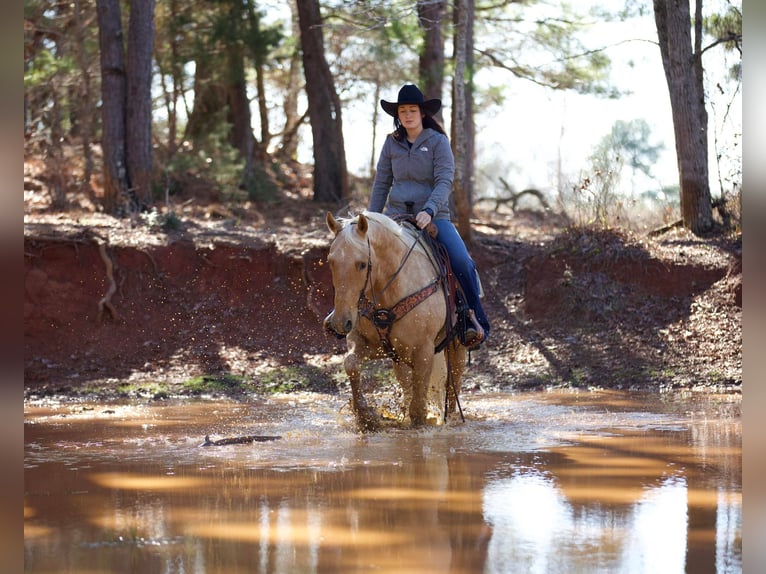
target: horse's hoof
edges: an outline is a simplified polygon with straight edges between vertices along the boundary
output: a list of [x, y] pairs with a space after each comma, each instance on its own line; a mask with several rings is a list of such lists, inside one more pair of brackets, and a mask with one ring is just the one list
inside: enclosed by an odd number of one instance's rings
[[426, 419], [426, 426], [435, 427], [442, 426], [444, 423], [441, 416], [433, 415], [429, 415]]
[[363, 410], [357, 411], [357, 422], [360, 429], [364, 432], [374, 432], [380, 429], [381, 425], [380, 420], [372, 408], [367, 408]]
[[369, 421], [361, 423], [361, 431], [364, 433], [374, 433], [380, 431], [380, 426], [378, 422], [372, 421]]
[[365, 417], [359, 421], [359, 425], [363, 432], [376, 432], [381, 429], [381, 424], [377, 417]]
[[426, 412], [422, 412], [418, 410], [415, 411], [411, 410], [410, 415], [410, 419], [412, 427], [423, 427], [427, 425], [428, 419]]

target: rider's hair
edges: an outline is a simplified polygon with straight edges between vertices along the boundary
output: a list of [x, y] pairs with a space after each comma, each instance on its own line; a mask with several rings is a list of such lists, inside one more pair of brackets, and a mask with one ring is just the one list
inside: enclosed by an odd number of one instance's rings
[[[425, 113], [422, 121], [424, 130], [426, 128], [430, 128], [446, 136], [448, 135], [441, 123], [432, 116], [427, 113]], [[406, 140], [406, 129], [401, 123], [398, 117], [394, 117], [394, 122], [395, 130], [392, 135], [395, 139], [403, 141]]]

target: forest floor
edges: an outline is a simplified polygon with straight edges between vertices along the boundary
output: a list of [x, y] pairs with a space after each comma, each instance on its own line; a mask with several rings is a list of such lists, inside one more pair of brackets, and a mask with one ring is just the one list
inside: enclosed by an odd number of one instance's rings
[[[323, 333], [321, 321], [332, 305], [332, 287], [325, 260], [331, 237], [324, 223], [325, 212], [334, 208], [311, 201], [305, 192], [286, 192], [271, 202], [227, 204], [216, 198], [175, 199], [172, 219], [156, 213], [134, 221], [99, 214], [83, 201], [73, 200], [68, 211], [53, 212], [41, 187], [25, 188], [25, 298], [24, 302], [25, 396], [164, 396], [296, 389], [336, 392], [344, 386], [341, 364], [345, 344]], [[701, 238], [677, 228], [654, 237], [622, 230], [570, 226], [558, 216], [534, 211], [506, 212], [476, 209], [472, 223], [474, 235], [470, 250], [478, 265], [485, 293], [484, 304], [493, 327], [490, 340], [471, 356], [462, 388], [473, 391], [546, 389], [552, 387], [740, 392], [742, 381], [742, 277], [740, 233], [722, 229]]]

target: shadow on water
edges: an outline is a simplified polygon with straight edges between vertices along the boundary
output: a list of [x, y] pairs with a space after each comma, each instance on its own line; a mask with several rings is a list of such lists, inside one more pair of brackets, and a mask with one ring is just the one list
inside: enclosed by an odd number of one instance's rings
[[[308, 393], [241, 402], [204, 401], [156, 404], [28, 403], [25, 407], [25, 571], [30, 572], [416, 572], [420, 573], [741, 572], [741, 426], [739, 397], [699, 396], [676, 397], [603, 392], [599, 393], [477, 394], [464, 398], [467, 422], [422, 430], [394, 430], [366, 435], [356, 433], [342, 398]], [[207, 433], [213, 438], [238, 435], [281, 436], [279, 440], [199, 448]]]

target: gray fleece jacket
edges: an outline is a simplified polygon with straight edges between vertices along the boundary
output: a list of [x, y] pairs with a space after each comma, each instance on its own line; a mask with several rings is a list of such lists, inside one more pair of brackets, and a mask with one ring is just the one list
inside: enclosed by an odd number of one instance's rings
[[377, 169], [369, 204], [369, 211], [382, 212], [388, 200], [386, 213], [390, 215], [407, 214], [406, 202], [413, 202], [413, 214], [430, 207], [435, 219], [450, 219], [449, 200], [452, 189], [454, 173], [454, 158], [447, 136], [427, 127], [419, 135], [411, 147], [406, 140], [399, 140], [390, 135], [386, 139], [377, 164]]

